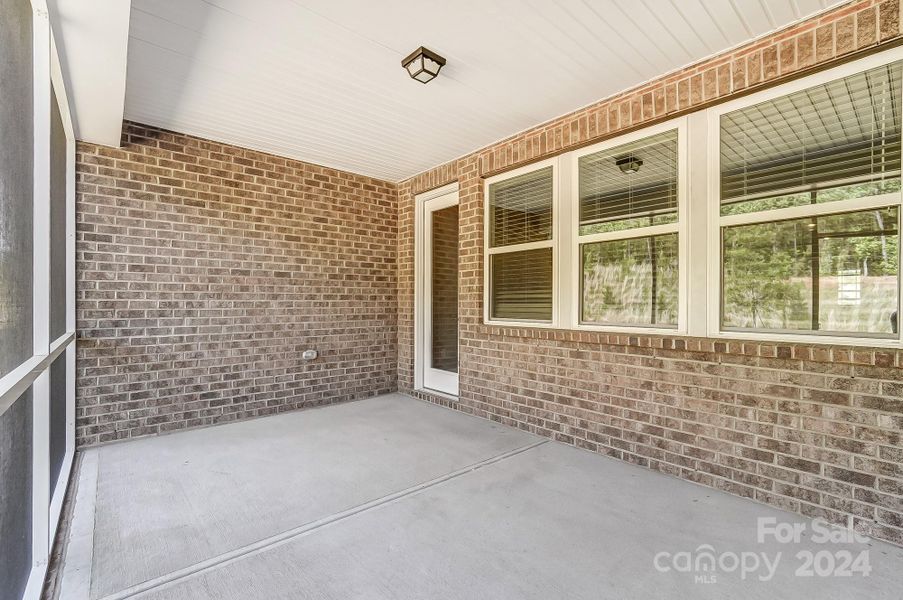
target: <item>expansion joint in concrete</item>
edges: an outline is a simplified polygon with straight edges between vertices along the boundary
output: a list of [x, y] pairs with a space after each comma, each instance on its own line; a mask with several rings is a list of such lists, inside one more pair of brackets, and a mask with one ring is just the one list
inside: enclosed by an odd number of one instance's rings
[[213, 570], [226, 565], [263, 552], [355, 516], [419, 493], [433, 487], [473, 472], [482, 468], [505, 460], [549, 442], [549, 440], [540, 440], [530, 444], [502, 453], [432, 479], [345, 510], [310, 522], [189, 566], [143, 582], [104, 597], [98, 600], [124, 600], [140, 596], [150, 591], [170, 586], [187, 578]]

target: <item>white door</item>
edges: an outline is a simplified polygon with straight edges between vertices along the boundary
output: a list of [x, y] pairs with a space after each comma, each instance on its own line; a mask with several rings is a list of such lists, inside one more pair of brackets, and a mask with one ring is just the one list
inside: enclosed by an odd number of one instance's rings
[[416, 283], [419, 293], [416, 302], [419, 315], [418, 349], [415, 354], [416, 386], [458, 396], [458, 199], [457, 188], [440, 195], [426, 198], [420, 202], [419, 218], [423, 220], [418, 228], [420, 260]]

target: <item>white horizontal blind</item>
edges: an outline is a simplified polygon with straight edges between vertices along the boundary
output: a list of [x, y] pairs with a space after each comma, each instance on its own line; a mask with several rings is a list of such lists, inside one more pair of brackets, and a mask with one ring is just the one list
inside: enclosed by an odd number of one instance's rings
[[[678, 207], [678, 130], [671, 130], [657, 135], [581, 157], [578, 162], [579, 192], [579, 218], [581, 235], [676, 222]], [[618, 161], [631, 162], [638, 170], [632, 173], [623, 171]]]
[[493, 254], [490, 259], [491, 271], [491, 318], [531, 321], [548, 321], [552, 320], [553, 301], [552, 282], [553, 272], [551, 247], [538, 249]]
[[541, 169], [494, 183], [489, 187], [490, 231], [490, 247], [496, 247], [527, 243], [552, 239], [553, 167], [549, 167]]
[[720, 302], [720, 330], [899, 339], [895, 324], [899, 310], [899, 224], [901, 144], [901, 103], [903, 62], [897, 61], [822, 83], [720, 115]]
[[[901, 90], [901, 62], [896, 62], [722, 115], [720, 130], [721, 179], [720, 188], [722, 205], [845, 185], [869, 183], [899, 177], [901, 156], [900, 106]], [[858, 191], [856, 195], [870, 195], [886, 191], [878, 189], [873, 191]]]
[[678, 328], [679, 298], [679, 222], [680, 185], [679, 125], [629, 142], [607, 147], [579, 156], [576, 168], [578, 204], [575, 258], [579, 261], [576, 275], [580, 285], [576, 320], [579, 325]]
[[554, 166], [550, 165], [495, 181], [487, 187], [488, 216], [488, 317], [493, 320], [538, 322], [551, 322], [554, 316], [553, 269], [554, 206], [556, 180]]

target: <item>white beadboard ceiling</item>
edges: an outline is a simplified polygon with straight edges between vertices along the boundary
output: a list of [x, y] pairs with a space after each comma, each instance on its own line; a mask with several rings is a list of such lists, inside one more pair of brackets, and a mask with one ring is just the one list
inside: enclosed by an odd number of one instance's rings
[[[125, 107], [127, 119], [396, 182], [540, 123], [843, 2], [821, 0], [132, 0]], [[422, 44], [449, 60], [438, 78], [426, 85], [411, 80], [400, 65], [400, 59]]]

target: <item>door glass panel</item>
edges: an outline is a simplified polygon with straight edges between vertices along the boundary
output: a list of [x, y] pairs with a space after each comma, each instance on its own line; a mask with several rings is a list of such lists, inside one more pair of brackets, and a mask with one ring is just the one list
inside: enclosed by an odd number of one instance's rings
[[458, 367], [458, 206], [456, 205], [432, 212], [431, 227], [431, 321], [431, 368], [457, 373]]

